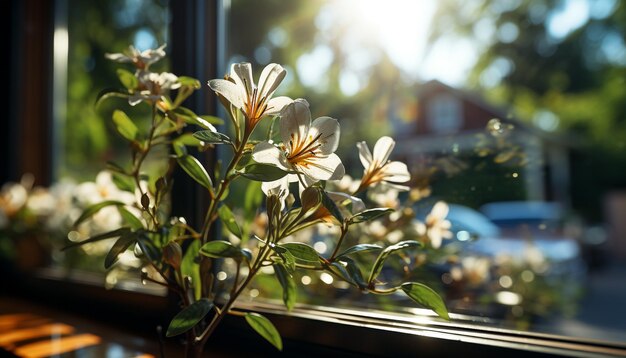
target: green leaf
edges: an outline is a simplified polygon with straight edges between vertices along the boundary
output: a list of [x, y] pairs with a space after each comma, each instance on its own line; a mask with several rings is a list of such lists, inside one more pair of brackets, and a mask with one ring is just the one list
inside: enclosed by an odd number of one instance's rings
[[359, 244], [349, 248], [338, 255], [337, 254], [337, 258], [340, 258], [354, 253], [361, 252], [373, 251], [377, 250], [381, 250], [382, 248], [381, 246], [374, 244]]
[[262, 204], [263, 200], [263, 193], [261, 189], [261, 182], [252, 182], [246, 185], [246, 190], [244, 198], [244, 206], [245, 218], [248, 223], [252, 222], [256, 216], [257, 211]]
[[341, 262], [335, 262], [331, 263], [331, 267], [335, 269], [333, 272], [338, 273], [343, 280], [356, 286], [363, 290], [367, 289], [367, 285], [363, 279], [361, 271], [355, 261], [351, 259], [347, 258], [345, 260], [341, 260], [345, 263], [345, 267]]
[[172, 146], [175, 156], [178, 158], [188, 155], [188, 152], [186, 147], [185, 144], [175, 140], [173, 141], [172, 142]]
[[99, 92], [96, 98], [95, 106], [96, 110], [104, 100], [115, 97], [122, 98], [128, 98], [129, 94], [120, 90], [116, 89], [107, 88]]
[[62, 251], [71, 248], [94, 242], [121, 236], [126, 234], [130, 232], [130, 229], [126, 228], [120, 228], [115, 230], [96, 235], [89, 238], [80, 242], [76, 242], [68, 245], [62, 248]]
[[361, 212], [351, 217], [348, 221], [349, 224], [354, 224], [373, 220], [378, 218], [389, 213], [393, 212], [393, 209], [387, 208], [374, 208], [372, 209], [368, 209]]
[[110, 268], [117, 260], [120, 254], [127, 250], [132, 244], [136, 242], [137, 237], [136, 233], [132, 232], [127, 232], [118, 239], [111, 248], [106, 256], [104, 261], [104, 265], [105, 269]]
[[276, 263], [273, 265], [275, 274], [277, 278], [283, 289], [283, 301], [287, 309], [291, 311], [295, 305], [297, 293], [295, 280], [284, 265], [280, 263]]
[[95, 214], [104, 207], [116, 205], [117, 206], [124, 206], [125, 204], [118, 201], [111, 200], [107, 201], [104, 201], [93, 205], [86, 208], [82, 213], [78, 219], [74, 222], [73, 227], [75, 228], [83, 222], [88, 219]]
[[123, 220], [134, 230], [143, 229], [143, 224], [139, 218], [138, 218], [133, 214], [125, 208], [122, 206], [118, 206], [117, 208]]
[[272, 323], [268, 319], [261, 315], [257, 313], [246, 313], [245, 318], [248, 324], [259, 334], [279, 350], [283, 351], [282, 350], [283, 345], [282, 340], [278, 331]]
[[217, 117], [204, 115], [200, 116], [196, 115], [193, 111], [183, 107], [178, 107], [172, 111], [173, 116], [182, 118], [185, 123], [199, 126], [200, 128], [208, 130], [213, 128], [208, 124], [220, 125], [224, 123], [224, 121]]
[[330, 212], [332, 216], [336, 218], [340, 223], [343, 222], [343, 216], [335, 203], [327, 194], [324, 190], [320, 190], [322, 201], [322, 205]]
[[130, 141], [134, 141], [136, 139], [138, 130], [136, 126], [132, 121], [123, 111], [119, 110], [114, 110], [112, 117], [114, 122], [116, 126], [117, 131], [125, 138]]
[[223, 223], [231, 233], [240, 238], [241, 238], [242, 233], [240, 228], [236, 221], [236, 220], [232, 212], [228, 206], [224, 204], [218, 210], [218, 214]]
[[434, 311], [436, 313], [441, 317], [449, 321], [450, 319], [447, 309], [443, 300], [439, 295], [439, 294], [429, 287], [420, 283], [414, 282], [409, 282], [401, 285], [402, 290], [414, 301], [419, 304]]
[[347, 271], [346, 266], [339, 262], [333, 262], [329, 265], [335, 270], [328, 270], [338, 274], [344, 281], [346, 281], [350, 283], [356, 284], [352, 278], [349, 272]]
[[[220, 118], [215, 116], [205, 115], [201, 115], [200, 118], [211, 124], [216, 125], [220, 125], [224, 124], [224, 120]], [[207, 129], [209, 128], [204, 128]]]
[[244, 152], [240, 159], [235, 168], [237, 171], [241, 171], [241, 169], [248, 165], [252, 160], [252, 156], [250, 151], [245, 151], [247, 152]]
[[129, 90], [134, 90], [138, 85], [138, 81], [135, 75], [131, 72], [127, 70], [123, 69], [119, 68], [121, 69], [117, 69], [117, 75], [119, 79], [123, 86]]
[[182, 118], [182, 120], [186, 123], [199, 126], [204, 129], [211, 129], [207, 125], [204, 120], [200, 118], [191, 110], [187, 108], [183, 107], [178, 107], [167, 113], [167, 114], [178, 121]]
[[185, 133], [180, 136], [174, 140], [175, 142], [188, 146], [192, 146], [197, 147], [201, 146], [201, 141], [195, 137], [190, 133]]
[[200, 162], [194, 157], [190, 155], [184, 155], [177, 158], [178, 164], [197, 182], [206, 188], [210, 190], [212, 189], [212, 183], [210, 178], [207, 172]]
[[265, 182], [274, 181], [284, 177], [289, 173], [273, 165], [257, 163], [253, 163], [244, 167], [240, 174], [244, 177], [256, 181], [261, 181]]
[[294, 274], [296, 267], [296, 259], [290, 252], [283, 248], [279, 247], [274, 247], [280, 250], [275, 250], [279, 257], [283, 260], [283, 265], [284, 263], [285, 267], [290, 274]]
[[237, 247], [233, 245], [229, 242], [221, 240], [214, 240], [216, 241], [211, 241], [203, 245], [200, 249], [199, 253], [205, 256], [213, 258], [232, 258], [239, 259], [244, 257], [242, 250]]
[[248, 249], [246, 248], [242, 248], [241, 251], [242, 254], [245, 259], [249, 262], [251, 262], [253, 257], [253, 256], [252, 252]]
[[306, 244], [297, 242], [292, 242], [279, 245], [281, 247], [289, 251], [295, 258], [297, 263], [309, 264], [314, 263], [319, 263], [320, 259], [318, 254], [316, 250], [312, 247]]
[[227, 135], [217, 132], [210, 130], [199, 131], [194, 133], [193, 136], [198, 139], [208, 144], [218, 144], [231, 143], [230, 139]]
[[135, 191], [135, 182], [130, 176], [117, 173], [112, 173], [112, 180], [117, 187], [122, 190], [125, 191], [131, 192], [131, 193]]
[[194, 327], [197, 323], [201, 321], [213, 307], [213, 303], [206, 298], [202, 298], [180, 311], [172, 320], [168, 328], [166, 335], [168, 337], [172, 337], [183, 333]]
[[117, 173], [125, 175], [128, 175], [125, 169], [119, 165], [114, 162], [110, 161], [109, 160], [106, 164], [106, 170], [111, 171], [109, 172]]
[[181, 265], [181, 272], [183, 277], [187, 276], [191, 278], [191, 283], [193, 286], [195, 299], [199, 301], [201, 294], [201, 281], [200, 270], [199, 265], [196, 259], [199, 254], [200, 244], [200, 240], [193, 240], [187, 247], [185, 251]]
[[195, 88], [193, 89], [197, 89], [201, 88], [201, 84], [200, 84], [199, 80], [196, 79], [191, 77], [184, 76], [180, 76], [179, 78], [178, 76], [178, 82], [183, 86], [189, 86]]
[[137, 236], [137, 243], [141, 249], [142, 252], [146, 257], [149, 261], [160, 261], [162, 256], [161, 248], [160, 250], [156, 244], [156, 239], [160, 238], [160, 236], [155, 237], [156, 234], [149, 235], [149, 234], [145, 232]]
[[374, 279], [378, 276], [383, 266], [386, 259], [394, 252], [405, 249], [415, 247], [419, 247], [422, 245], [416, 241], [409, 240], [407, 241], [403, 241], [385, 248], [379, 255], [376, 260], [373, 266], [370, 274], [368, 279], [368, 283], [372, 283]]
[[353, 281], [359, 288], [364, 289], [367, 287], [367, 283], [363, 280], [362, 272], [357, 263], [353, 260], [347, 257], [346, 257], [341, 260], [347, 263], [346, 270]]

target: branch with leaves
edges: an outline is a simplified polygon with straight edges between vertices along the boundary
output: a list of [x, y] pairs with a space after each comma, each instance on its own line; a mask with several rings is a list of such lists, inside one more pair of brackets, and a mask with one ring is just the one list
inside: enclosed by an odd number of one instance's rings
[[[326, 182], [341, 180], [346, 170], [336, 152], [340, 139], [340, 121], [330, 117], [312, 119], [307, 100], [272, 96], [287, 73], [281, 65], [271, 64], [264, 68], [256, 85], [253, 79], [251, 65], [247, 63], [232, 64], [229, 75], [207, 82], [224, 107], [233, 130], [230, 136], [218, 131], [215, 126], [223, 121], [213, 116], [199, 116], [183, 106], [184, 100], [201, 87], [197, 80], [168, 73], [152, 73], [149, 67], [165, 55], [163, 46], [157, 49], [140, 52], [133, 48], [123, 54], [106, 55], [112, 60], [133, 65], [134, 72], [121, 68], [117, 73], [124, 90], [108, 91], [101, 94], [98, 103], [113, 97], [127, 98], [129, 106], [148, 106], [151, 118], [147, 126], [142, 128], [122, 110], [114, 110], [112, 119], [117, 132], [129, 142], [131, 160], [127, 167], [110, 163], [108, 169], [123, 185], [122, 189], [134, 193], [138, 200], [131, 203], [112, 200], [97, 203], [86, 209], [74, 224], [78, 225], [106, 207], [116, 207], [123, 219], [123, 226], [72, 245], [117, 238], [105, 261], [106, 268], [113, 266], [120, 254], [132, 248], [153, 274], [144, 273], [144, 279], [159, 283], [180, 296], [181, 310], [170, 323], [166, 336], [187, 335], [187, 355], [198, 354], [221, 321], [231, 310], [239, 297], [264, 267], [271, 266], [283, 290], [283, 300], [288, 310], [295, 306], [297, 283], [293, 274], [298, 270], [324, 271], [362, 291], [382, 295], [400, 291], [417, 303], [434, 311], [442, 318], [449, 319], [444, 302], [434, 290], [419, 282], [384, 282], [378, 279], [388, 258], [408, 250], [420, 250], [424, 244], [415, 240], [402, 241], [387, 247], [364, 243], [349, 246], [343, 245], [345, 236], [352, 228], [388, 215], [392, 210], [387, 208], [367, 208], [357, 195], [373, 187], [407, 182], [411, 177], [405, 164], [388, 160], [395, 142], [389, 137], [382, 137], [371, 154], [365, 143], [357, 144], [365, 172], [355, 191], [339, 192], [326, 190]], [[193, 229], [183, 217], [171, 217], [168, 210], [174, 167], [179, 167], [207, 191], [210, 201], [201, 226]], [[266, 198], [264, 204], [252, 210], [265, 212], [267, 219], [264, 237], [255, 236], [242, 228], [225, 199], [235, 181], [257, 181]], [[329, 255], [322, 255], [308, 244], [291, 240], [296, 233], [319, 224], [337, 226], [340, 232]], [[210, 150], [218, 144], [231, 151], [229, 161], [224, 170], [209, 171], [187, 149]], [[277, 330], [268, 319], [257, 313], [245, 313], [244, 317], [251, 327], [278, 349], [282, 349], [282, 341]], [[156, 173], [145, 170], [146, 157], [158, 146], [168, 146], [172, 158], [163, 172]], [[227, 288], [216, 280], [215, 273], [222, 260], [233, 260], [235, 273]], [[376, 252], [377, 257], [367, 270], [352, 257], [360, 252]], [[210, 237], [218, 221], [236, 240], [232, 241]], [[263, 134], [255, 130], [265, 118], [273, 118], [269, 132]], [[292, 182], [299, 189], [291, 193]]]

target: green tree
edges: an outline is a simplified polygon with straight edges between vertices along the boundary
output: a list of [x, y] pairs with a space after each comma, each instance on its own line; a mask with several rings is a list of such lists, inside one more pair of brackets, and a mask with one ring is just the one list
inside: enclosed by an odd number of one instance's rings
[[555, 27], [555, 19], [566, 9], [568, 1], [525, 0], [496, 2], [484, 1], [466, 2], [455, 0], [440, 2], [430, 39], [431, 45], [448, 36], [472, 39], [481, 53], [466, 86], [481, 90], [495, 103], [511, 106], [517, 117], [569, 138], [572, 155], [572, 199], [574, 208], [592, 220], [599, 220], [601, 200], [608, 190], [626, 187], [626, 156], [624, 151], [626, 130], [626, 90], [624, 86], [625, 62], [623, 55], [626, 51], [623, 39], [626, 35], [626, 4], [613, 1], [588, 1], [588, 12], [579, 27], [567, 32]]

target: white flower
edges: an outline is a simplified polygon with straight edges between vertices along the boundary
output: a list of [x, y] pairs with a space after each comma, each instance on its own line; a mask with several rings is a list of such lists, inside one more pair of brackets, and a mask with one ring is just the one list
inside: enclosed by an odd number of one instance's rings
[[283, 144], [279, 147], [269, 142], [263, 142], [256, 145], [253, 151], [252, 157], [256, 162], [274, 165], [286, 171], [296, 172], [274, 182], [263, 183], [262, 188], [266, 195], [271, 188], [280, 188], [288, 191], [288, 182], [300, 181], [301, 189], [320, 180], [338, 180], [344, 175], [345, 169], [340, 159], [334, 152], [337, 148], [339, 142], [340, 128], [337, 120], [329, 117], [320, 117], [311, 122], [311, 115], [306, 100], [298, 99], [291, 103], [281, 112], [280, 129]]
[[394, 230], [386, 235], [386, 237], [387, 241], [391, 244], [394, 244], [398, 242], [403, 239], [404, 235], [404, 233], [400, 230]]
[[460, 281], [464, 278], [470, 285], [477, 285], [485, 282], [489, 279], [491, 263], [490, 259], [483, 257], [478, 257], [470, 256], [462, 259], [461, 264], [461, 268], [455, 267], [451, 270], [451, 276], [456, 281]]
[[360, 183], [360, 182], [354, 179], [349, 175], [348, 176], [347, 174], [342, 177], [340, 181], [336, 182], [335, 181], [334, 187], [338, 190], [344, 192], [349, 192], [351, 193], [356, 191]]
[[26, 207], [35, 215], [39, 217], [46, 217], [54, 213], [57, 209], [57, 201], [53, 195], [47, 190], [40, 187], [36, 187], [30, 194], [26, 203]]
[[135, 195], [129, 192], [120, 190], [113, 181], [111, 173], [107, 171], [101, 171], [96, 177], [95, 182], [85, 182], [78, 185], [76, 189], [76, 198], [82, 205], [89, 206], [103, 201], [112, 200], [120, 201], [131, 206], [135, 201]]
[[129, 98], [129, 104], [134, 106], [144, 100], [159, 101], [163, 95], [167, 94], [169, 90], [180, 88], [181, 85], [178, 81], [178, 77], [171, 73], [166, 72], [160, 73], [156, 73], [145, 71], [138, 71], [137, 76], [139, 82], [138, 89]]
[[546, 271], [549, 264], [545, 256], [541, 250], [533, 243], [531, 241], [527, 241], [525, 245], [522, 253], [522, 257], [523, 263], [529, 266], [533, 271], [541, 273]]
[[399, 190], [395, 186], [383, 185], [379, 185], [372, 190], [368, 192], [368, 197], [376, 204], [381, 207], [396, 209], [400, 206], [399, 195]]
[[0, 193], [0, 206], [8, 217], [12, 216], [16, 213], [23, 208], [27, 201], [28, 197], [28, 189], [21, 183], [7, 183], [2, 187], [2, 191]]
[[[130, 206], [135, 203], [135, 195], [129, 192], [120, 190], [113, 181], [111, 173], [102, 170], [97, 176], [95, 182], [85, 182], [77, 186], [76, 191], [76, 199], [81, 206], [85, 207], [108, 200], [118, 201]], [[93, 215], [91, 222], [94, 227], [92, 228], [93, 232], [99, 232], [116, 229], [121, 225], [122, 219], [116, 207], [112, 206], [108, 206], [103, 208]]]
[[209, 87], [227, 100], [235, 107], [241, 110], [244, 114], [246, 118], [246, 129], [249, 134], [259, 121], [266, 115], [276, 115], [288, 104], [292, 102], [291, 98], [282, 96], [282, 97], [271, 98], [273, 94], [286, 75], [286, 71], [282, 66], [272, 63], [266, 66], [262, 72], [259, 79], [258, 86], [255, 85], [252, 76], [252, 69], [250, 63], [237, 63], [231, 65], [230, 75], [225, 79], [213, 79], [208, 82]]
[[61, 180], [63, 181], [57, 182], [50, 187], [50, 192], [54, 197], [56, 202], [56, 206], [54, 211], [47, 219], [45, 223], [46, 227], [51, 230], [62, 231], [68, 231], [72, 223], [80, 214], [80, 209], [75, 205], [73, 201], [76, 184], [67, 180]]
[[123, 53], [105, 54], [106, 58], [117, 62], [126, 63], [133, 63], [139, 70], [143, 70], [147, 69], [150, 65], [156, 62], [162, 58], [166, 56], [164, 49], [167, 46], [164, 44], [156, 49], [150, 49], [142, 51], [137, 50], [134, 46], [130, 45], [128, 50]]
[[377, 220], [378, 221], [373, 221], [366, 226], [368, 233], [379, 239], [384, 237], [387, 233], [387, 227], [384, 226], [381, 221]]
[[433, 207], [430, 214], [426, 218], [425, 223], [428, 237], [432, 247], [436, 249], [440, 247], [443, 239], [449, 239], [454, 236], [450, 230], [451, 226], [451, 222], [445, 219], [449, 211], [448, 205], [442, 201], [438, 201]]
[[359, 157], [365, 169], [359, 190], [360, 190], [379, 182], [383, 182], [402, 183], [410, 180], [410, 176], [406, 164], [398, 161], [389, 161], [389, 156], [395, 145], [395, 141], [391, 137], [383, 136], [375, 143], [373, 156], [365, 142], [359, 142], [357, 145], [359, 152]]

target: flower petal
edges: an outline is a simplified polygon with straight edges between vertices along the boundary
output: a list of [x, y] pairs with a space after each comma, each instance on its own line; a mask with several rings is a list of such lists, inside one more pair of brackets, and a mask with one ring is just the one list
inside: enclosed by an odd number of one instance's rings
[[391, 137], [383, 136], [376, 143], [374, 147], [373, 153], [373, 157], [374, 161], [379, 162], [377, 163], [383, 164], [387, 162], [389, 156], [395, 145], [395, 141]]
[[289, 184], [286, 177], [284, 177], [277, 180], [269, 182], [262, 182], [261, 187], [263, 192], [267, 195], [274, 193], [282, 196], [284, 192], [288, 192], [288, 186]]
[[120, 53], [113, 53], [115, 54], [106, 53], [105, 56], [107, 59], [119, 62], [132, 62], [132, 58]]
[[265, 141], [257, 144], [254, 148], [252, 155], [252, 159], [259, 163], [262, 163], [274, 165], [284, 170], [289, 170], [286, 164], [287, 162], [284, 153], [278, 148], [269, 142]]
[[317, 142], [320, 145], [319, 150], [322, 155], [328, 155], [335, 152], [339, 144], [340, 130], [340, 125], [336, 119], [329, 117], [321, 117], [314, 120], [308, 133], [309, 136], [316, 137], [319, 133], [321, 135]]
[[299, 143], [305, 139], [308, 133], [311, 123], [311, 116], [307, 101], [302, 99], [296, 99], [290, 104], [284, 107], [281, 112], [280, 127], [281, 139], [289, 151], [292, 147], [291, 142], [294, 144]]
[[389, 182], [383, 181], [377, 186], [382, 187], [386, 187], [392, 189], [396, 191], [402, 192], [411, 190], [412, 189], [408, 186], [401, 185], [395, 184]]
[[373, 159], [372, 155], [365, 141], [361, 141], [356, 143], [359, 153], [359, 158], [362, 164], [366, 170], [370, 167], [373, 160]]
[[438, 201], [433, 207], [429, 216], [440, 219], [444, 219], [447, 215], [449, 211], [449, 208], [447, 204], [443, 201]]
[[220, 79], [209, 80], [208, 84], [211, 89], [225, 98], [233, 105], [238, 108], [244, 108], [244, 100], [242, 96], [242, 91], [240, 87], [233, 83], [229, 81]]
[[267, 108], [265, 112], [266, 115], [276, 115], [281, 112], [284, 107], [293, 102], [293, 101], [294, 100], [289, 97], [283, 96], [279, 96], [281, 97], [277, 97], [270, 99], [267, 103]]
[[431, 245], [434, 249], [438, 249], [441, 245], [442, 241], [442, 236], [440, 231], [435, 229], [433, 230], [428, 230], [428, 236], [430, 240]]
[[275, 181], [269, 182], [262, 182], [261, 187], [262, 191], [268, 196], [272, 194], [278, 195], [281, 205], [281, 210], [285, 208], [285, 200], [289, 194], [289, 184], [286, 176], [282, 178]]
[[384, 180], [387, 181], [400, 183], [410, 181], [410, 174], [407, 166], [405, 163], [397, 161], [387, 163], [383, 168], [383, 171], [385, 176]]
[[260, 76], [258, 85], [260, 98], [270, 97], [282, 81], [286, 75], [286, 71], [280, 64], [271, 63], [266, 66], [263, 70]]
[[339, 157], [334, 153], [326, 157], [312, 159], [305, 164], [307, 165], [297, 165], [297, 169], [304, 174], [309, 177], [316, 180], [339, 180], [345, 173], [345, 169]]
[[235, 63], [231, 65], [231, 76], [235, 82], [243, 91], [244, 89], [248, 98], [251, 97], [252, 90], [254, 85], [252, 74], [252, 69], [250, 63]]

